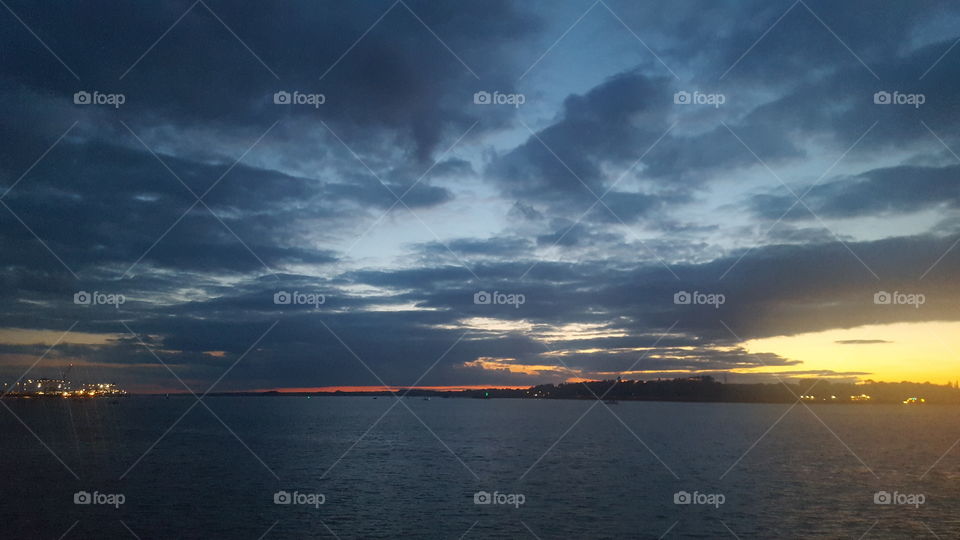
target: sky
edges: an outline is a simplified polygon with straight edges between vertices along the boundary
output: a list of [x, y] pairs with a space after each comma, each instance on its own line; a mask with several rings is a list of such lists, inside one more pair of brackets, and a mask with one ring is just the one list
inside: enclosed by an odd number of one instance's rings
[[227, 390], [353, 386], [517, 386], [587, 379], [678, 377], [712, 373], [734, 383], [814, 377], [848, 380], [953, 382], [960, 377], [960, 133], [960, 8], [954, 2], [785, 1], [639, 3], [614, 0], [555, 2], [294, 2], [273, 5], [200, 0], [142, 4], [6, 2], [0, 13], [0, 259], [0, 380], [54, 376], [73, 363], [72, 379], [115, 382], [132, 391]]

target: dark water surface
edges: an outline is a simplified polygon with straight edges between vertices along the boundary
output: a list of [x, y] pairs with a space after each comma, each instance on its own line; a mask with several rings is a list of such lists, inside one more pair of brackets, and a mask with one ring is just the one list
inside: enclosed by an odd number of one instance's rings
[[[608, 406], [594, 402], [547, 400], [404, 399], [359, 397], [208, 397], [204, 401], [216, 415], [190, 397], [128, 397], [115, 406], [106, 401], [6, 400], [0, 415], [3, 494], [0, 498], [0, 522], [7, 537], [19, 538], [175, 538], [599, 538], [960, 538], [960, 448], [951, 448], [960, 436], [959, 410], [948, 407], [784, 405], [623, 402]], [[321, 506], [273, 503], [278, 490], [325, 496]], [[874, 504], [876, 491], [923, 496], [921, 506]], [[722, 506], [674, 504], [675, 492], [722, 495]], [[74, 504], [77, 491], [124, 496], [120, 506]], [[474, 504], [477, 491], [522, 496], [523, 505]]]

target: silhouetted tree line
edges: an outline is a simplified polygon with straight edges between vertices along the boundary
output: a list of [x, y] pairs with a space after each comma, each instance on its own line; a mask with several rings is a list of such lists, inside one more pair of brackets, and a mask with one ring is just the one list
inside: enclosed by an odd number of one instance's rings
[[[808, 403], [868, 404], [873, 403], [901, 403], [912, 398], [925, 404], [960, 404], [960, 390], [959, 385], [905, 382], [890, 383], [869, 381], [860, 383], [838, 382], [822, 379], [808, 379], [769, 383], [721, 383], [710, 375], [684, 378], [649, 380], [611, 380], [539, 385], [524, 389], [506, 389], [498, 388], [451, 391], [420, 389], [405, 389], [396, 393], [389, 391], [363, 392], [310, 392], [286, 393], [282, 395], [332, 395], [377, 397], [399, 395], [407, 398], [450, 397], [541, 399], [573, 399], [623, 401], [635, 400], [658, 401], [775, 403], [792, 403], [800, 399]], [[275, 391], [250, 395], [278, 395]], [[214, 395], [237, 395], [237, 393], [223, 393]]]
[[809, 403], [847, 403], [858, 404], [881, 403], [900, 403], [910, 398], [916, 398], [928, 404], [960, 404], [960, 391], [953, 384], [941, 385], [909, 382], [889, 383], [869, 381], [861, 383], [835, 382], [827, 380], [807, 379], [782, 383], [724, 384], [709, 376], [654, 380], [614, 380], [538, 385], [525, 390], [503, 390], [469, 391], [465, 393], [473, 397], [504, 397], [546, 399], [584, 399], [715, 402], [793, 403], [799, 399]]

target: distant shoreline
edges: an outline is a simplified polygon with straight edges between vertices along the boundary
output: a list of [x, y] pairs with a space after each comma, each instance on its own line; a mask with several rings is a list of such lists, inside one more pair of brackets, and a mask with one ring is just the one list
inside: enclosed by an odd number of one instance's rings
[[[207, 394], [216, 397], [243, 396], [267, 397], [272, 396], [301, 397], [324, 396], [438, 398], [503, 399], [527, 399], [600, 400], [608, 402], [634, 401], [713, 403], [790, 403], [867, 405], [872, 404], [905, 404], [909, 405], [940, 404], [960, 405], [960, 389], [956, 385], [906, 382], [890, 383], [869, 381], [860, 383], [842, 383], [813, 379], [789, 383], [728, 384], [719, 382], [709, 376], [646, 381], [636, 380], [616, 380], [537, 385], [525, 388], [477, 388], [454, 390], [442, 390], [427, 388], [399, 388], [393, 390], [284, 391], [280, 390], [219, 392]], [[184, 391], [173, 394], [157, 393], [135, 394], [140, 396], [191, 395]]]

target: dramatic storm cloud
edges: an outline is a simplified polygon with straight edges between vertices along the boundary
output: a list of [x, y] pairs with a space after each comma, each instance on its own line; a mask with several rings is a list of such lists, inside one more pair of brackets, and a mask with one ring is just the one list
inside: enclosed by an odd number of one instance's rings
[[[851, 357], [909, 341], [910, 329], [960, 322], [960, 141], [956, 121], [960, 112], [960, 10], [952, 2], [918, 2], [875, 11], [871, 2], [842, 2], [638, 5], [634, 3], [408, 2], [249, 4], [179, 2], [131, 6], [86, 2], [66, 6], [16, 1], [1, 13], [0, 149], [0, 381], [15, 380], [42, 357], [30, 374], [49, 377], [69, 363], [85, 378], [114, 380], [133, 390], [180, 390], [174, 374], [195, 389], [254, 389], [350, 385], [517, 385], [587, 378], [655, 378], [697, 373], [907, 379]], [[917, 362], [942, 366], [917, 377], [951, 379], [960, 366], [927, 356]], [[811, 339], [829, 344], [831, 358], [809, 357]]]

